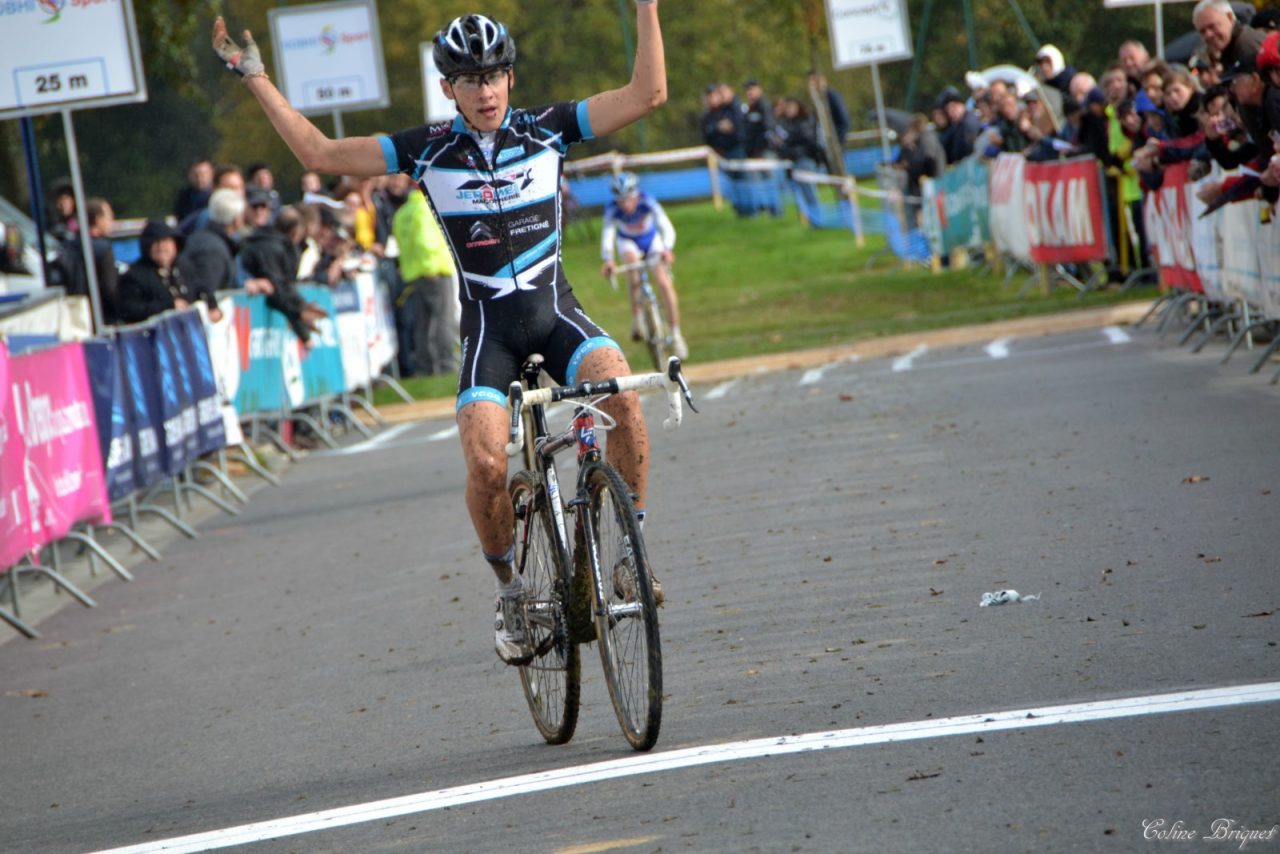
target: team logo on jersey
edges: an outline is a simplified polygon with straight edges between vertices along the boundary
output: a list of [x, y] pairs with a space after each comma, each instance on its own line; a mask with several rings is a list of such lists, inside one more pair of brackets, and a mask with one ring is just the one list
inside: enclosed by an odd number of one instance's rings
[[470, 239], [466, 244], [466, 248], [471, 248], [498, 244], [499, 240], [491, 229], [482, 221], [477, 221], [472, 226], [469, 232]]
[[499, 178], [492, 179], [474, 179], [460, 184], [457, 188], [457, 199], [483, 205], [487, 207], [499, 202], [506, 201], [518, 196], [521, 188], [516, 186], [515, 182]]

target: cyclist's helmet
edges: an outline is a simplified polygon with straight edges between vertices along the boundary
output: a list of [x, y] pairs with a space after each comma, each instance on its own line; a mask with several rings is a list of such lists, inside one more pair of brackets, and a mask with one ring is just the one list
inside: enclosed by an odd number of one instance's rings
[[637, 192], [639, 188], [639, 181], [635, 173], [628, 171], [623, 171], [616, 175], [612, 181], [611, 186], [612, 193], [615, 197], [620, 199], [631, 195]]
[[466, 73], [480, 73], [496, 68], [513, 66], [516, 58], [516, 45], [506, 26], [483, 15], [473, 14], [457, 18], [436, 34], [433, 40], [433, 60], [439, 72], [447, 79]]

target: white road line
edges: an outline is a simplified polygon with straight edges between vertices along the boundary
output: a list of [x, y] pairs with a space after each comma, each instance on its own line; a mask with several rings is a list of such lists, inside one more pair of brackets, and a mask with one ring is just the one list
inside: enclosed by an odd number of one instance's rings
[[984, 349], [987, 354], [993, 359], [1003, 359], [1009, 357], [1009, 350], [1008, 345], [1010, 338], [1001, 338], [993, 341], [986, 345]]
[[832, 362], [813, 368], [806, 370], [800, 381], [800, 385], [813, 385], [819, 383], [827, 372], [832, 369], [846, 363], [860, 361], [860, 356], [854, 355], [850, 357]]
[[1115, 326], [1107, 326], [1102, 330], [1112, 344], [1120, 344], [1129, 342], [1132, 338], [1122, 329]]
[[394, 426], [387, 429], [375, 436], [362, 442], [344, 448], [328, 449], [313, 452], [312, 456], [341, 456], [358, 454], [378, 449], [382, 445], [402, 435], [413, 428], [417, 424], [412, 422]]
[[455, 437], [459, 431], [456, 423], [449, 427], [432, 434], [427, 437], [427, 441], [439, 441]]
[[722, 383], [708, 391], [703, 397], [708, 400], [721, 399], [726, 397], [729, 391], [740, 382], [736, 379]]
[[929, 349], [926, 344], [920, 344], [909, 353], [895, 359], [892, 364], [892, 372], [899, 372], [908, 371], [912, 369], [915, 360], [926, 353]]
[[705, 765], [816, 751], [1009, 730], [1015, 730], [1280, 701], [1280, 682], [1263, 683], [1034, 708], [788, 736], [782, 736], [629, 756], [621, 759], [510, 777], [365, 803], [103, 851], [97, 854], [142, 854], [146, 852], [196, 852], [321, 831], [507, 797], [626, 777]]

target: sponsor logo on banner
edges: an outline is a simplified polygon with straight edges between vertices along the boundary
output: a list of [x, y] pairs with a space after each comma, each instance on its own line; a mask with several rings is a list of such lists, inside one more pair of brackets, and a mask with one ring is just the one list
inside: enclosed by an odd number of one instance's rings
[[1174, 163], [1166, 165], [1161, 188], [1148, 194], [1144, 208], [1147, 236], [1152, 254], [1160, 269], [1162, 283], [1166, 285], [1200, 291], [1202, 287], [1197, 271], [1193, 247], [1193, 228], [1188, 197], [1191, 190], [1187, 163]]
[[1102, 261], [1108, 258], [1108, 245], [1102, 196], [1100, 168], [1095, 158], [1089, 157], [1057, 162], [1027, 163], [1024, 172], [1023, 203], [1033, 262], [1046, 264]]
[[346, 45], [369, 41], [371, 37], [370, 30], [344, 31], [339, 31], [331, 24], [325, 24], [318, 35], [283, 39], [280, 46], [284, 50], [309, 50], [318, 49], [325, 54], [332, 54], [339, 45]]

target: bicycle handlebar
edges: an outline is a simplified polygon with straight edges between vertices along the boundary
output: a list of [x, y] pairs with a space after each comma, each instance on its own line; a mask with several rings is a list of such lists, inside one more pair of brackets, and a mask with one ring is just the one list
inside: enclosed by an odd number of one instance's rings
[[675, 429], [683, 422], [682, 396], [692, 411], [696, 412], [689, 387], [682, 374], [680, 360], [673, 356], [668, 359], [667, 373], [647, 373], [614, 378], [601, 381], [586, 381], [576, 385], [531, 389], [525, 389], [517, 380], [509, 386], [508, 399], [511, 410], [510, 441], [506, 446], [507, 456], [516, 456], [524, 446], [522, 410], [525, 405], [543, 405], [566, 400], [654, 388], [666, 388], [668, 401], [668, 417], [663, 421], [665, 430]]

